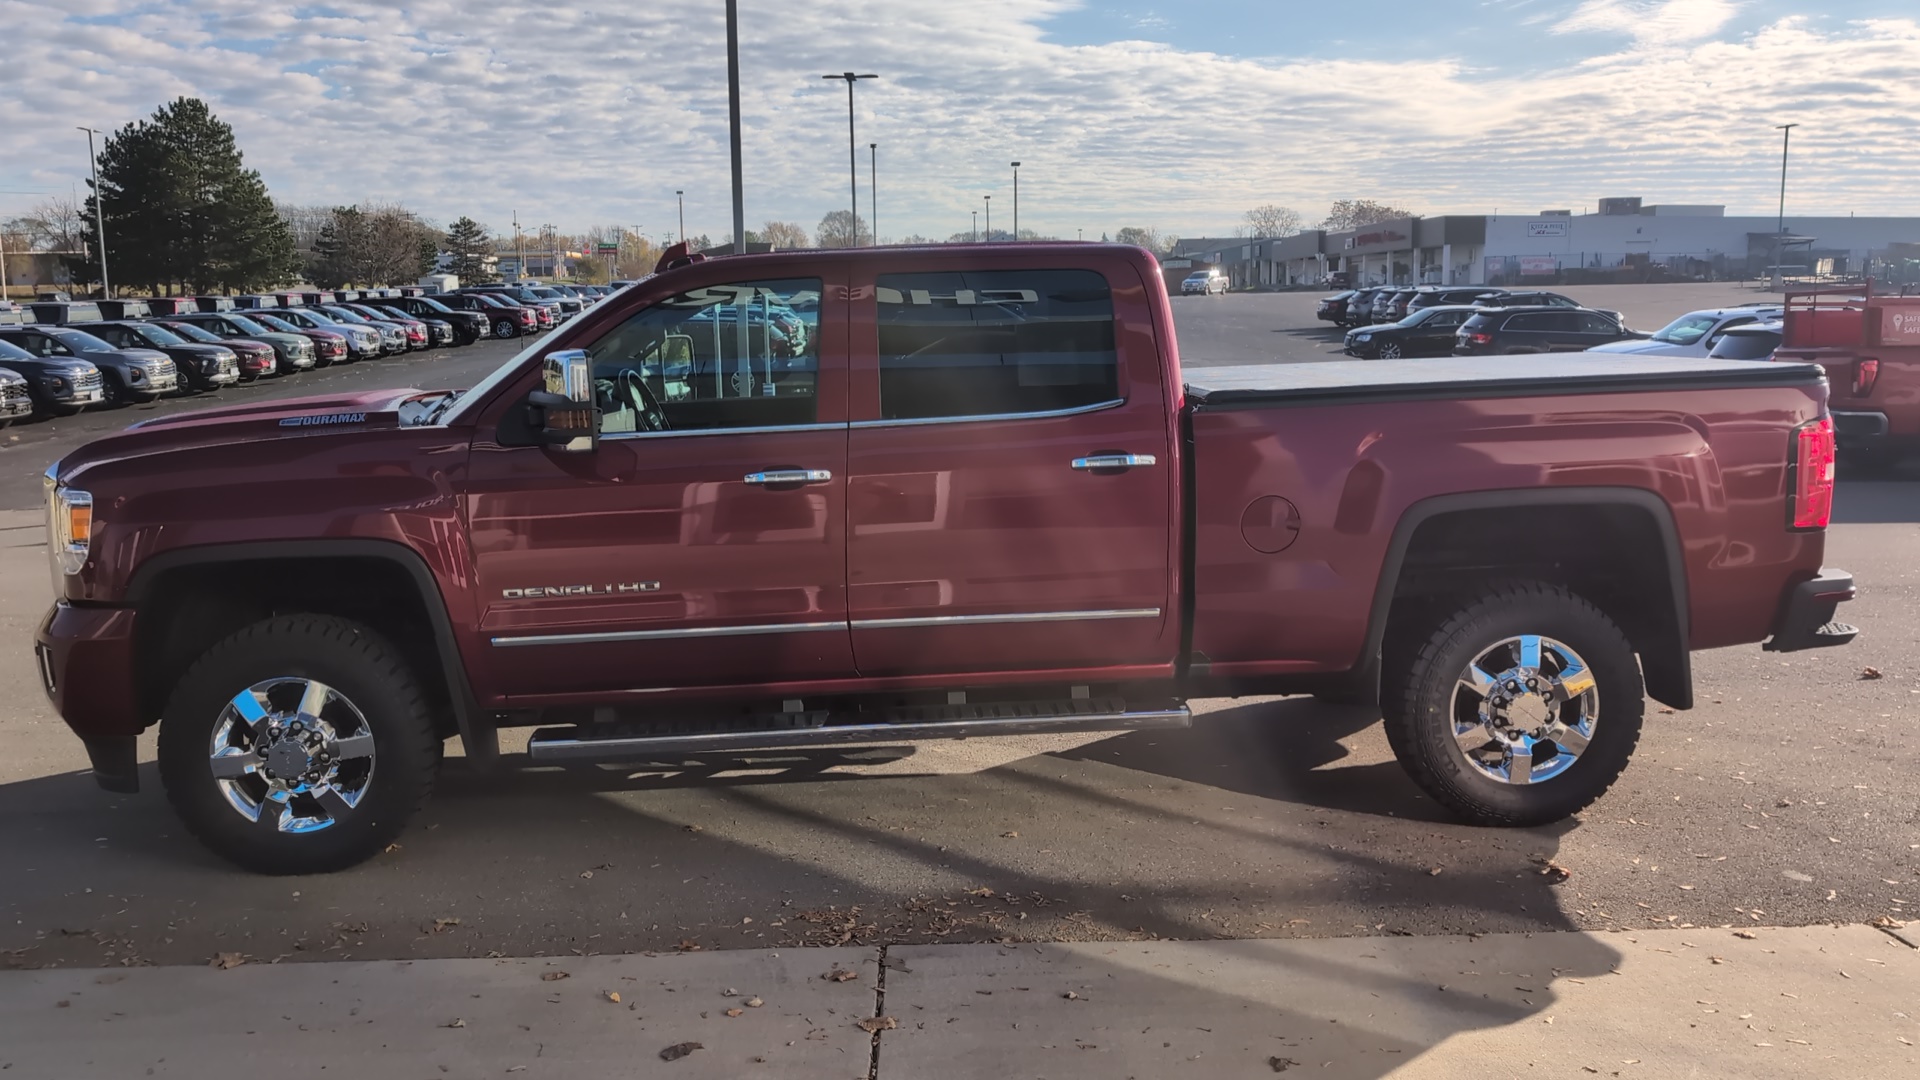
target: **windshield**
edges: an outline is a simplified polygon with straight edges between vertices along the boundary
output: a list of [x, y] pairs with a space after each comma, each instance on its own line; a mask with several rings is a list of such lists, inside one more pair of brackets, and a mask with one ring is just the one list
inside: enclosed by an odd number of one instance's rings
[[34, 360], [33, 354], [9, 342], [0, 339], [0, 361], [9, 360]]
[[364, 324], [369, 321], [357, 313], [345, 308], [327, 308], [326, 313], [339, 321]]
[[232, 324], [245, 333], [251, 334], [266, 333], [270, 332], [263, 326], [249, 317], [230, 312], [225, 314]]
[[174, 346], [186, 344], [184, 339], [163, 327], [147, 324], [129, 324], [127, 330], [153, 346]]
[[1780, 344], [1782, 336], [1779, 330], [1730, 332], [1722, 337], [1709, 354], [1712, 358], [1736, 360], [1760, 360], [1769, 358]]
[[1691, 314], [1677, 319], [1653, 335], [1651, 340], [1663, 343], [1685, 346], [1694, 344], [1703, 338], [1719, 321], [1718, 316]]
[[207, 331], [188, 323], [179, 323], [177, 324], [169, 324], [167, 328], [191, 341], [205, 343], [219, 343], [221, 339]]
[[80, 352], [105, 353], [116, 351], [111, 344], [91, 334], [65, 328], [49, 328], [48, 332], [70, 348]]
[[428, 310], [438, 312], [451, 313], [452, 309], [446, 305], [438, 301], [428, 298], [415, 298], [415, 302], [425, 306]]
[[274, 315], [259, 314], [252, 317], [257, 321], [273, 330], [283, 332], [298, 332], [299, 328], [282, 318]]

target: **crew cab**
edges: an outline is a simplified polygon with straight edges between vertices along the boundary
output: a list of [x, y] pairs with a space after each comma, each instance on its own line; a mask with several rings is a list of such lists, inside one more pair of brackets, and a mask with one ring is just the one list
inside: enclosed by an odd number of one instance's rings
[[1841, 453], [1860, 465], [1885, 465], [1920, 450], [1920, 298], [1876, 293], [1871, 278], [1861, 286], [1791, 290], [1786, 293], [1781, 341], [1774, 353], [1775, 361], [1822, 364], [1832, 384], [1834, 422]]
[[1816, 366], [1573, 356], [1181, 368], [1168, 292], [1151, 253], [1118, 245], [1022, 244], [794, 251], [703, 259], [669, 248], [659, 268], [466, 390], [357, 391], [156, 417], [76, 450], [46, 473], [54, 604], [36, 634], [37, 670], [107, 789], [136, 788], [136, 736], [157, 723], [160, 779], [188, 829], [229, 860], [264, 873], [337, 870], [384, 848], [430, 794], [444, 739], [459, 738], [476, 768], [500, 767], [499, 730], [533, 727], [524, 761], [546, 766], [687, 759], [691, 755], [1018, 733], [1186, 727], [1191, 697], [1302, 692], [1379, 705], [1395, 752], [1418, 784], [1464, 820], [1493, 825], [1551, 823], [1597, 800], [1627, 766], [1649, 695], [1679, 710], [1692, 706], [1690, 650], [1758, 643], [1782, 651], [1845, 643], [1857, 631], [1832, 619], [1853, 579], [1822, 564], [1833, 486], [1826, 378]]

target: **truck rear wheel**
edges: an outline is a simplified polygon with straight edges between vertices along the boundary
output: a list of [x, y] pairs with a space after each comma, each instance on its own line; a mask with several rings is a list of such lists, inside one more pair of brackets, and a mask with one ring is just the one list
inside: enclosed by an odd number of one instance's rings
[[396, 649], [368, 627], [329, 615], [288, 615], [253, 624], [212, 647], [185, 673], [165, 711], [159, 734], [159, 768], [168, 797], [190, 831], [216, 853], [250, 871], [273, 874], [319, 873], [347, 868], [377, 853], [399, 834], [430, 793], [442, 750], [427, 697]]
[[1644, 710], [1642, 679], [1630, 644], [1617, 626], [1593, 605], [1559, 587], [1534, 581], [1496, 585], [1446, 615], [1431, 636], [1402, 658], [1407, 665], [1383, 697], [1387, 736], [1399, 762], [1427, 793], [1470, 824], [1530, 826], [1558, 821], [1592, 804], [1618, 779], [1638, 741]]

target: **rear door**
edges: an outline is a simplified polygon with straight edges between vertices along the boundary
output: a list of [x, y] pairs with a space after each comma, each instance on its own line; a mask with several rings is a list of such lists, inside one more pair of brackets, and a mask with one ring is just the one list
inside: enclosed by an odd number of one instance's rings
[[1413, 355], [1446, 355], [1452, 351], [1459, 328], [1472, 312], [1465, 310], [1441, 311], [1430, 315], [1406, 334], [1406, 351]]
[[1574, 348], [1585, 349], [1617, 340], [1622, 336], [1619, 325], [1607, 316], [1592, 312], [1573, 312], [1559, 317], [1572, 319], [1575, 324], [1574, 335], [1575, 341]]
[[1021, 269], [1021, 264], [968, 258], [923, 271], [856, 276], [852, 323], [853, 421], [849, 445], [848, 597], [856, 662], [863, 676], [1068, 669], [1085, 678], [1090, 667], [1144, 675], [1136, 665], [1168, 665], [1177, 651], [1178, 621], [1172, 602], [1175, 460], [1148, 290], [1130, 262], [1100, 259], [1100, 268]]
[[779, 275], [739, 276], [721, 260], [675, 276], [647, 304], [595, 338], [570, 343], [589, 352], [601, 408], [601, 440], [592, 454], [558, 454], [513, 436], [513, 410], [522, 408], [526, 386], [506, 405], [497, 426], [476, 435], [467, 503], [487, 660], [479, 674], [493, 694], [552, 702], [617, 692], [804, 682], [853, 675], [845, 592], [846, 455], [844, 278], [838, 262], [782, 264]]

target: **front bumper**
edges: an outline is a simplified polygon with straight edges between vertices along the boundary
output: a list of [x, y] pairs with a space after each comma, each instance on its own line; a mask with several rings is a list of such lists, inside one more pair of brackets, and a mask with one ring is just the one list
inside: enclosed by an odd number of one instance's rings
[[36, 665], [49, 698], [67, 725], [86, 742], [98, 783], [110, 791], [137, 791], [137, 779], [133, 773], [134, 739], [146, 725], [139, 706], [134, 673], [134, 612], [133, 608], [78, 606], [60, 600], [44, 617], [35, 636]]
[[1855, 598], [1856, 592], [1852, 575], [1844, 570], [1822, 568], [1814, 578], [1793, 586], [1785, 597], [1771, 636], [1762, 646], [1765, 651], [1788, 652], [1848, 644], [1858, 634], [1857, 627], [1833, 621], [1838, 604]]

